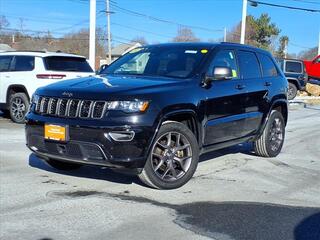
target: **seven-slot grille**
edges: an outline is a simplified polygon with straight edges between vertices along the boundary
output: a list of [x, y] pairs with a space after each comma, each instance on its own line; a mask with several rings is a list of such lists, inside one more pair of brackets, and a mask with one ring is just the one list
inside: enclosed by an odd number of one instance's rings
[[107, 103], [103, 101], [82, 100], [74, 99], [53, 98], [49, 97], [40, 97], [36, 105], [35, 109], [36, 113], [55, 116], [63, 117], [78, 118], [76, 117], [83, 118], [89, 118], [98, 119], [102, 118], [106, 110]]

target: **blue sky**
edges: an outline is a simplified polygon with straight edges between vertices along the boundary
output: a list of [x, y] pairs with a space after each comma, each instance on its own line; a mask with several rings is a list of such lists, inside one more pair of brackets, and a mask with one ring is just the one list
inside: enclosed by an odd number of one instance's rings
[[[211, 31], [195, 28], [193, 30], [197, 37], [204, 41], [211, 39], [217, 39], [223, 36], [223, 28], [231, 29], [241, 20], [242, 0], [113, 0], [119, 7], [178, 23], [210, 29]], [[0, 15], [5, 15], [10, 22], [10, 28], [21, 28], [19, 17], [23, 19], [23, 29], [37, 31], [52, 31], [53, 35], [59, 37], [66, 33], [77, 30], [80, 28], [88, 27], [89, 21], [89, 0], [0, 0]], [[289, 53], [297, 53], [312, 47], [317, 46], [320, 26], [320, 13], [311, 13], [271, 7], [259, 5], [258, 7], [248, 6], [248, 13], [257, 17], [262, 13], [268, 13], [282, 31], [281, 34], [288, 35], [290, 40]], [[114, 44], [121, 42], [126, 42], [137, 36], [144, 36], [149, 43], [158, 42], [167, 42], [176, 35], [178, 25], [153, 21], [145, 17], [134, 16], [124, 12], [113, 6], [110, 8], [114, 12], [111, 17], [111, 21], [112, 33], [114, 37]], [[315, 9], [320, 9], [320, 0], [260, 0], [266, 2]], [[106, 22], [106, 18], [104, 13], [99, 13], [100, 10], [105, 10], [105, 0], [97, 0], [97, 26], [105, 28]]]

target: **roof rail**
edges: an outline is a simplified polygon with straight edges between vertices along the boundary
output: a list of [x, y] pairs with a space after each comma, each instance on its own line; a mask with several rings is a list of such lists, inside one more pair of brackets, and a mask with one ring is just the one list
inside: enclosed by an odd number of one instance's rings
[[38, 50], [40, 51], [36, 50], [10, 50], [8, 51], [3, 51], [6, 52], [35, 52], [42, 53], [46, 53], [46, 51], [42, 51]]

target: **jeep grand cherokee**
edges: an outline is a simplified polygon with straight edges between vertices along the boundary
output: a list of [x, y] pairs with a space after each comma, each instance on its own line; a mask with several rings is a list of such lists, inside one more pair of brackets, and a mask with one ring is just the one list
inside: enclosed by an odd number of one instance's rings
[[288, 112], [287, 107], [287, 81], [270, 54], [263, 50], [243, 45], [227, 43], [216, 44], [202, 43], [179, 43], [154, 45], [134, 49], [107, 67], [100, 76], [89, 77], [55, 83], [38, 89], [32, 98], [31, 108], [26, 117], [26, 126], [27, 146], [38, 156], [57, 169], [69, 170], [78, 168], [82, 165], [89, 164], [109, 167], [121, 171], [129, 171], [139, 175], [140, 179], [150, 186], [161, 189], [177, 188], [185, 184], [193, 175], [197, 167], [199, 155], [214, 150], [245, 142], [253, 142], [256, 155], [267, 157], [274, 157], [278, 155], [283, 145]]

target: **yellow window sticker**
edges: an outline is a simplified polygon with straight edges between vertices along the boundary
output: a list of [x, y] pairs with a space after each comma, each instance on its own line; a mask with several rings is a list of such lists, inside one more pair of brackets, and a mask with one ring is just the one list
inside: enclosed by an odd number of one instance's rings
[[209, 52], [208, 51], [207, 49], [203, 49], [202, 48], [201, 53], [205, 54]]
[[237, 71], [233, 69], [232, 70], [232, 77], [235, 78], [237, 77]]

